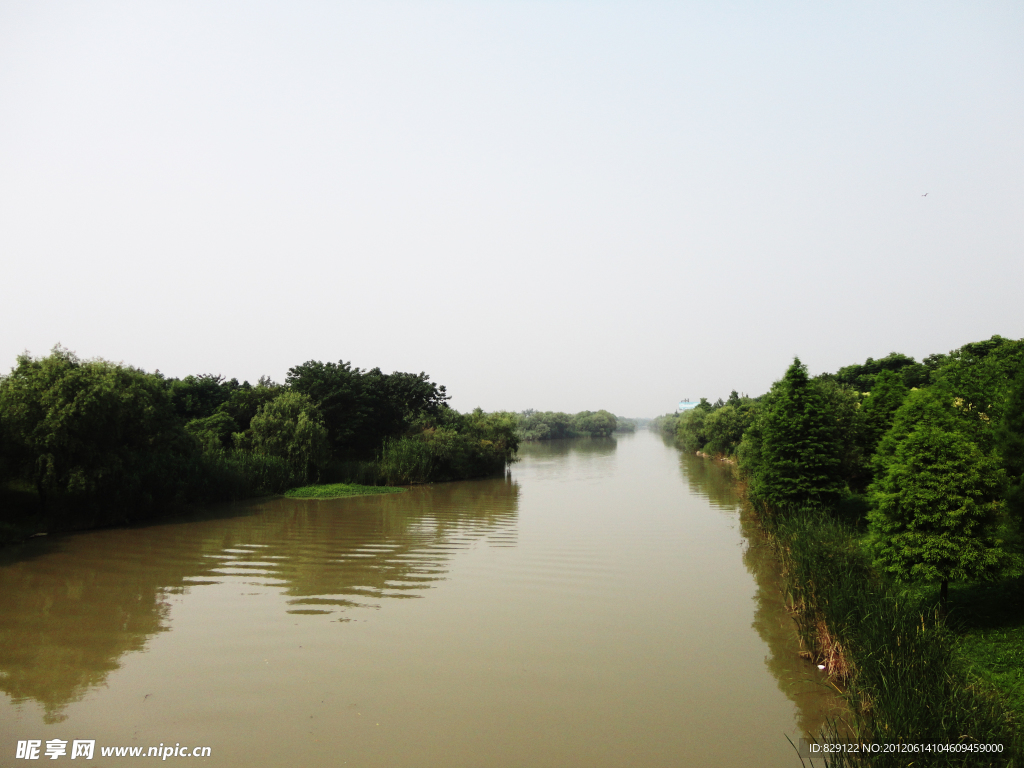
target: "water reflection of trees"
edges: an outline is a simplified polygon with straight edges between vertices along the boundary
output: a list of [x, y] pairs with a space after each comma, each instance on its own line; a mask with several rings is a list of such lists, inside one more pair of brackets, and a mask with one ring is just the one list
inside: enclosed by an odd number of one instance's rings
[[615, 452], [617, 447], [617, 439], [613, 437], [585, 437], [581, 438], [570, 438], [527, 442], [520, 444], [519, 453], [521, 457], [535, 459], [543, 459], [567, 456], [573, 454], [596, 455], [609, 455]]
[[733, 465], [704, 458], [688, 452], [681, 452], [681, 470], [691, 489], [696, 494], [707, 497], [713, 505], [728, 509], [735, 509], [740, 505], [742, 497], [733, 470]]
[[[165, 629], [167, 607], [160, 588], [176, 576], [155, 571], [142, 555], [152, 549], [152, 542], [141, 539], [134, 542], [135, 549], [124, 549], [116, 563], [105, 559], [102, 551], [81, 547], [48, 546], [36, 558], [0, 567], [0, 613], [4, 616], [0, 632], [0, 688], [16, 702], [33, 698], [44, 706], [46, 723], [63, 721], [62, 707], [81, 698], [88, 689], [102, 685], [108, 674], [119, 667], [118, 660], [125, 653], [142, 649], [150, 636]], [[122, 536], [107, 534], [104, 550], [112, 550], [124, 541]]]
[[482, 539], [494, 546], [515, 545], [519, 486], [508, 477], [419, 487], [402, 494], [321, 501], [276, 498], [236, 505], [201, 519], [138, 528], [100, 531], [53, 540], [38, 540], [0, 564], [0, 688], [16, 702], [35, 700], [43, 706], [45, 722], [61, 722], [64, 708], [104, 682], [125, 653], [143, 650], [150, 636], [169, 629], [167, 595], [234, 580], [279, 589], [287, 598], [289, 614], [342, 613], [356, 606], [379, 605], [383, 600], [419, 596], [443, 575], [454, 552]]
[[797, 707], [798, 728], [805, 734], [817, 734], [826, 717], [841, 712], [841, 698], [828, 687], [813, 665], [799, 656], [800, 648], [794, 623], [786, 608], [784, 586], [777, 561], [748, 508], [742, 504], [742, 496], [732, 465], [686, 453], [681, 453], [681, 469], [692, 491], [708, 498], [712, 504], [721, 508], [738, 509], [741, 528], [747, 544], [744, 554], [744, 564], [755, 579], [757, 587], [753, 626], [770, 650], [765, 664], [777, 681], [780, 689]]

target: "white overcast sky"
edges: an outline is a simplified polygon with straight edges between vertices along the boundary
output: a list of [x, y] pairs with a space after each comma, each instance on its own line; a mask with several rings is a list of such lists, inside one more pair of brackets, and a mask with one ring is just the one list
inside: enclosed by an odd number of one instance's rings
[[428, 374], [448, 387], [457, 409], [607, 409], [625, 416], [671, 411], [679, 398], [764, 392], [798, 354], [814, 373], [898, 351], [920, 358], [993, 335], [1024, 338], [1024, 3], [1012, 1], [916, 2], [225, 2], [0, 2], [0, 369], [8, 371], [21, 351], [44, 355], [54, 345], [176, 376], [208, 372], [252, 381], [314, 358]]

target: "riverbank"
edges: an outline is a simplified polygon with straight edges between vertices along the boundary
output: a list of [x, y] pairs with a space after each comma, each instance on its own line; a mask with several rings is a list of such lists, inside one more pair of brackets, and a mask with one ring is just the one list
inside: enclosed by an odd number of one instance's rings
[[[1024, 554], [1024, 341], [995, 337], [917, 361], [897, 353], [812, 377], [798, 357], [766, 394], [751, 399], [733, 392], [728, 401], [702, 399], [697, 408], [658, 419], [657, 428], [684, 451], [735, 458], [749, 496], [787, 571], [792, 605], [808, 654], [846, 690], [852, 712], [845, 727], [861, 739], [968, 746], [999, 742], [1007, 753], [982, 758], [981, 764], [1001, 765], [1022, 754], [1021, 663], [1024, 658], [1024, 613], [1018, 599]], [[963, 758], [942, 756], [870, 756], [860, 764], [958, 764]], [[846, 765], [846, 755], [829, 764]], [[965, 763], [977, 766], [976, 752]]]
[[316, 482], [392, 486], [501, 475], [514, 460], [518, 444], [516, 415], [508, 413], [458, 412], [448, 406], [446, 390], [424, 374], [354, 369], [350, 364], [309, 361], [290, 369], [284, 385], [263, 377], [256, 386], [218, 375], [186, 376], [183, 380], [100, 359], [83, 359], [58, 345], [45, 357], [20, 356], [9, 374], [0, 376], [0, 542], [16, 542], [38, 532], [79, 530], [154, 520], [196, 506], [258, 498]]
[[[1013, 649], [1018, 655], [1022, 623], [1000, 634], [998, 618], [988, 636], [977, 619], [972, 628], [960, 606], [968, 606], [969, 590], [956, 590], [953, 619], [943, 620], [933, 591], [900, 588], [875, 570], [865, 546], [864, 534], [851, 520], [838, 517], [835, 510], [805, 506], [782, 510], [759, 509], [756, 516], [781, 562], [789, 596], [789, 604], [806, 654], [844, 694], [850, 717], [832, 722], [821, 735], [828, 740], [852, 737], [859, 742], [952, 745], [1002, 744], [1003, 752], [994, 754], [873, 755], [854, 760], [846, 755], [833, 756], [828, 766], [867, 765], [875, 766], [936, 765], [1007, 766], [1023, 756], [1020, 669], [1001, 652]], [[990, 604], [990, 611], [978, 610], [976, 615], [1006, 618], [1009, 613]], [[999, 672], [985, 673], [984, 659], [1000, 664]]]
[[[173, 503], [146, 517], [129, 520], [104, 518], [95, 516], [83, 517], [80, 510], [70, 504], [53, 501], [46, 507], [41, 506], [36, 491], [11, 483], [0, 489], [0, 505], [3, 509], [5, 519], [0, 522], [0, 548], [20, 544], [34, 537], [55, 534], [73, 533], [142, 522], [158, 522], [162, 519], [196, 512], [209, 505]], [[407, 488], [349, 483], [334, 483], [295, 487], [278, 494], [261, 494], [247, 499], [271, 498], [276, 495], [296, 499], [316, 499], [323, 500], [406, 492]]]

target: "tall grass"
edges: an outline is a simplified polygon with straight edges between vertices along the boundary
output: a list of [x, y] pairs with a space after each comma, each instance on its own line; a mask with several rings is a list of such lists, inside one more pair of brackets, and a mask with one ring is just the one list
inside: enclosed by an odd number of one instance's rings
[[224, 501], [279, 493], [308, 481], [305, 474], [297, 472], [292, 463], [280, 457], [240, 450], [216, 450], [203, 452], [189, 489], [189, 501]]
[[501, 440], [482, 439], [478, 435], [441, 428], [425, 430], [418, 435], [386, 440], [378, 464], [381, 480], [388, 484], [408, 484], [482, 477], [501, 473], [509, 462], [510, 451]]
[[427, 482], [432, 479], [435, 462], [435, 451], [429, 443], [421, 438], [406, 438], [386, 440], [378, 465], [379, 473], [384, 482], [390, 485], [398, 485]]
[[823, 509], [803, 508], [760, 516], [782, 562], [792, 607], [806, 655], [824, 666], [834, 683], [845, 688], [850, 711], [849, 721], [831, 723], [823, 736], [834, 739], [852, 735], [857, 741], [917, 744], [1004, 744], [1002, 754], [917, 754], [879, 753], [864, 755], [837, 754], [826, 759], [827, 766], [909, 766], [936, 765], [1005, 766], [1019, 763], [1024, 750], [1016, 717], [995, 692], [973, 680], [956, 655], [956, 638], [941, 619], [936, 605], [919, 593], [903, 590], [882, 578], [873, 570], [856, 529]]

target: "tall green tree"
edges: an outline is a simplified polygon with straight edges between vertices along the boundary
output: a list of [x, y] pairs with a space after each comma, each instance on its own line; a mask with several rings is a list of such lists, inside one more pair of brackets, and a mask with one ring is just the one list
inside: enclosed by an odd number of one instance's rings
[[839, 479], [853, 490], [860, 491], [864, 489], [870, 480], [870, 453], [864, 448], [866, 427], [861, 393], [828, 377], [817, 377], [813, 382], [821, 396], [823, 413], [828, 414], [829, 422], [834, 430], [840, 462], [839, 467]]
[[750, 421], [750, 408], [744, 408], [737, 397], [735, 405], [730, 403], [718, 408], [706, 415], [703, 421], [703, 435], [705, 439], [703, 450], [712, 455], [722, 455], [729, 456], [734, 454]]
[[226, 382], [222, 375], [203, 374], [196, 376], [191, 375], [181, 379], [172, 379], [167, 382], [173, 404], [178, 415], [185, 421], [207, 417], [213, 414], [219, 406], [228, 400], [235, 391], [252, 386], [247, 383], [241, 384], [235, 379]]
[[231, 418], [239, 432], [244, 432], [248, 430], [252, 419], [262, 406], [266, 405], [275, 399], [284, 391], [285, 387], [272, 381], [267, 377], [261, 377], [257, 385], [253, 386], [246, 382], [236, 389], [232, 389], [228, 398], [217, 407], [217, 413], [225, 414]]
[[910, 390], [904, 383], [899, 374], [893, 371], [882, 371], [876, 377], [869, 396], [863, 401], [862, 407], [864, 419], [864, 448], [867, 456], [871, 456], [875, 451], [882, 438], [891, 427], [896, 413], [906, 398]]
[[289, 370], [286, 381], [293, 390], [311, 397], [323, 414], [332, 446], [337, 452], [371, 458], [382, 445], [385, 439], [401, 435], [420, 417], [436, 414], [449, 398], [444, 387], [431, 382], [427, 374], [393, 373], [384, 375], [379, 368], [364, 372], [344, 361], [333, 363], [309, 361]]
[[996, 438], [997, 448], [1009, 481], [1006, 497], [1008, 510], [1020, 520], [1024, 519], [1024, 371], [1020, 371], [1010, 392], [1003, 410], [1003, 418], [996, 430]]
[[926, 365], [915, 362], [914, 358], [899, 353], [893, 352], [883, 358], [877, 359], [869, 358], [862, 364], [856, 364], [843, 367], [833, 376], [838, 383], [854, 388], [857, 392], [867, 392], [873, 389], [881, 373], [886, 372], [897, 373], [907, 388], [927, 386], [930, 379], [930, 371]]
[[889, 467], [896, 459], [896, 452], [900, 444], [917, 429], [923, 426], [933, 426], [949, 432], [962, 431], [961, 415], [954, 406], [951, 396], [939, 389], [921, 389], [910, 391], [893, 416], [891, 426], [879, 441], [871, 460], [874, 478], [882, 478], [888, 471]]
[[230, 448], [233, 441], [233, 435], [239, 432], [239, 427], [232, 417], [226, 412], [218, 410], [210, 416], [194, 419], [185, 424], [185, 431], [193, 437], [199, 444], [203, 451], [215, 451]]
[[679, 414], [676, 424], [676, 442], [684, 451], [700, 451], [707, 442], [706, 423], [711, 414], [711, 410], [706, 410], [698, 407]]
[[839, 500], [844, 489], [841, 474], [841, 445], [834, 416], [829, 411], [817, 384], [808, 377], [806, 368], [797, 357], [784, 376], [773, 388], [772, 395], [760, 420], [758, 462], [753, 472], [751, 491], [755, 497], [772, 506], [809, 502], [832, 504]]
[[962, 429], [985, 451], [991, 450], [995, 443], [995, 428], [1003, 421], [1003, 410], [1015, 379], [1024, 368], [1024, 340], [1012, 340], [996, 335], [987, 340], [967, 344], [947, 355], [934, 375], [937, 387], [949, 394], [962, 419]]
[[321, 414], [310, 397], [297, 392], [285, 390], [274, 400], [261, 408], [250, 424], [252, 448], [255, 452], [284, 459], [289, 464], [296, 479], [301, 482], [307, 482], [316, 478], [329, 457], [328, 433]]
[[10, 445], [9, 454], [14, 472], [34, 484], [42, 500], [51, 494], [108, 495], [108, 499], [166, 494], [177, 481], [175, 471], [196, 445], [185, 434], [175, 412], [163, 378], [104, 360], [83, 360], [59, 345], [45, 358], [19, 357], [15, 369], [0, 381], [0, 413]]
[[877, 566], [901, 580], [940, 583], [940, 601], [945, 611], [949, 582], [991, 577], [1012, 571], [1016, 563], [1003, 548], [995, 532], [1005, 476], [995, 457], [986, 454], [963, 434], [933, 423], [923, 422], [898, 442], [885, 472], [872, 486], [873, 507], [868, 516]]
[[364, 437], [356, 446], [363, 451], [378, 449], [385, 438], [397, 436], [407, 432], [418, 419], [424, 416], [436, 415], [448, 398], [445, 388], [430, 381], [430, 377], [422, 372], [418, 374], [399, 372], [385, 374], [377, 367], [361, 375], [362, 400], [366, 407], [362, 430]]
[[573, 436], [573, 416], [563, 412], [539, 412], [531, 409], [518, 414], [519, 434], [523, 440], [546, 440], [567, 438]]
[[363, 422], [367, 415], [368, 407], [362, 398], [361, 370], [344, 361], [323, 363], [319, 361], [310, 361], [289, 369], [285, 382], [295, 391], [309, 396], [322, 412], [331, 444], [337, 450], [343, 451], [350, 448], [356, 442]]

